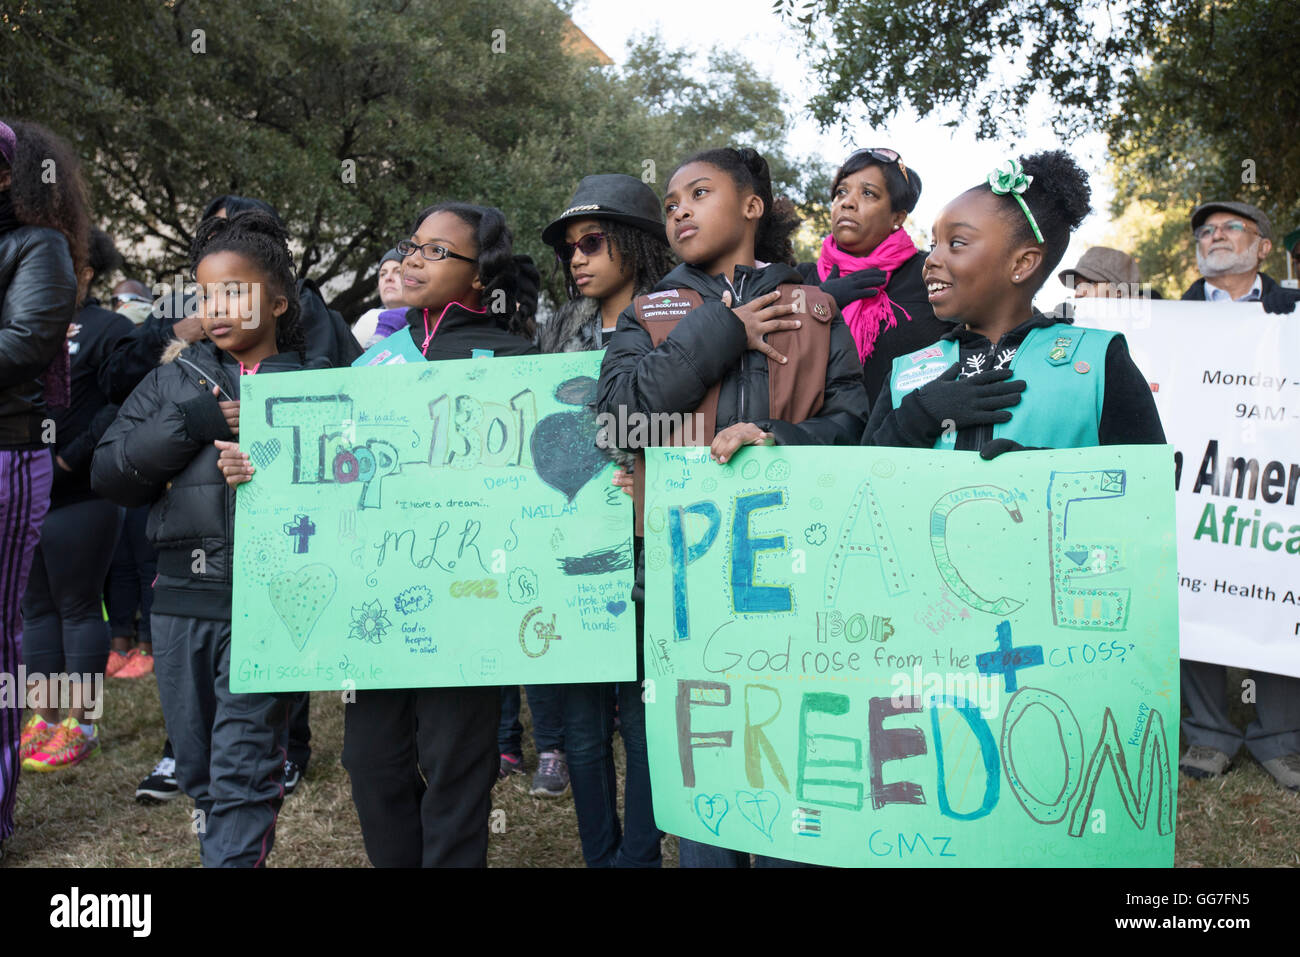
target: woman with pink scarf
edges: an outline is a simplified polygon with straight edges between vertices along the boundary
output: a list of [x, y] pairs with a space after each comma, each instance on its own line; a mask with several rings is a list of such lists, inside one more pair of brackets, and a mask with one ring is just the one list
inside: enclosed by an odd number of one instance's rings
[[951, 325], [936, 318], [928, 302], [921, 271], [925, 257], [901, 226], [920, 198], [921, 182], [915, 170], [905, 165], [894, 150], [875, 148], [855, 151], [837, 171], [832, 184], [832, 232], [824, 240], [818, 261], [797, 267], [807, 283], [818, 284], [835, 298], [853, 335], [864, 370], [866, 393], [873, 401], [887, 378], [893, 359], [929, 345], [949, 331]]

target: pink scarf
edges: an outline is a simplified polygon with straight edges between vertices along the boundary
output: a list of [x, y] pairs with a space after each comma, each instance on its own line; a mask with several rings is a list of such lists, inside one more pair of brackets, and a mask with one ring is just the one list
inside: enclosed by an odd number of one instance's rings
[[[866, 257], [856, 256], [842, 251], [836, 244], [832, 234], [825, 237], [817, 264], [818, 276], [825, 281], [834, 266], [838, 266], [841, 276], [867, 268], [879, 268], [886, 273], [886, 283], [874, 297], [854, 301], [843, 308], [842, 313], [856, 343], [860, 358], [863, 362], [872, 353], [877, 336], [882, 329], [895, 328], [897, 321], [886, 288], [895, 270], [919, 251], [906, 231], [901, 228], [893, 232]], [[912, 317], [903, 309], [904, 314], [910, 322]]]

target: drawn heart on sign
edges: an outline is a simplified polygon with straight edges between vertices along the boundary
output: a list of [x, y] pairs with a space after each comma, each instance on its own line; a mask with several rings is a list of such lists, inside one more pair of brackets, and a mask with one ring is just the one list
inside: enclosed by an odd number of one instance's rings
[[1082, 566], [1088, 558], [1089, 554], [1087, 550], [1080, 550], [1076, 551], [1066, 551], [1064, 554], [1078, 565]]
[[608, 612], [612, 615], [616, 617], [622, 614], [626, 609], [627, 605], [625, 601], [620, 601], [616, 602], [608, 602], [606, 607]]
[[302, 651], [312, 630], [336, 592], [337, 578], [333, 570], [325, 564], [315, 564], [284, 572], [272, 579], [268, 586], [268, 595], [273, 608], [288, 630], [291, 638], [298, 650]]
[[565, 494], [570, 502], [583, 487], [608, 464], [608, 459], [596, 444], [597, 426], [589, 407], [596, 397], [597, 381], [587, 376], [577, 376], [564, 381], [555, 388], [554, 397], [562, 404], [582, 407], [584, 411], [554, 413], [542, 419], [535, 428], [530, 439], [530, 448], [536, 473], [547, 484]]
[[729, 804], [725, 796], [719, 793], [711, 795], [701, 793], [696, 796], [694, 802], [694, 809], [702, 824], [718, 837], [721, 822], [729, 810]]
[[264, 468], [273, 462], [281, 451], [281, 444], [279, 438], [272, 438], [264, 442], [256, 441], [250, 445], [249, 453], [254, 465]]
[[767, 789], [755, 793], [744, 790], [736, 791], [737, 805], [743, 817], [770, 840], [772, 840], [772, 831], [781, 803], [778, 795]]

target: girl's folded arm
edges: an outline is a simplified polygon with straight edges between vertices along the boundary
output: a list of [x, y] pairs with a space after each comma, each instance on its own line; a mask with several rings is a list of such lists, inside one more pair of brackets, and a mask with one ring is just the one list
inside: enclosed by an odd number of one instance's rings
[[710, 300], [686, 315], [660, 345], [655, 347], [647, 330], [636, 320], [632, 306], [622, 313], [603, 361], [597, 399], [597, 412], [619, 417], [621, 408], [624, 415], [691, 412], [698, 407], [710, 387], [724, 376], [745, 351], [747, 340], [743, 323], [722, 303]]
[[121, 505], [131, 507], [152, 503], [161, 495], [168, 481], [178, 474], [189, 464], [200, 449], [211, 441], [192, 435], [185, 414], [179, 405], [163, 397], [158, 385], [161, 369], [152, 371], [131, 394], [96, 448], [92, 464], [92, 486], [99, 494]]
[[861, 439], [861, 444], [868, 446], [931, 448], [935, 438], [929, 434], [930, 417], [919, 408], [914, 392], [905, 396], [898, 409], [894, 409], [890, 381], [886, 380], [874, 405]]
[[1116, 335], [1109, 343], [1106, 358], [1106, 382], [1099, 428], [1099, 445], [1134, 444], [1164, 444], [1166, 439], [1149, 383], [1133, 361], [1122, 335]]

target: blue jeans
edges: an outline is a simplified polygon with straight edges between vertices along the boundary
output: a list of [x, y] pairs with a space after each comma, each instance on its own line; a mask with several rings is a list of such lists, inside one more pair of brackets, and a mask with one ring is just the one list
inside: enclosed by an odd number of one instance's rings
[[[566, 685], [533, 685], [525, 688], [533, 721], [533, 738], [538, 753], [564, 750], [565, 742], [564, 707]], [[501, 690], [501, 718], [498, 730], [498, 747], [500, 753], [522, 756], [521, 694], [519, 686], [503, 686]]]
[[[738, 851], [679, 838], [679, 867], [684, 868], [750, 868], [749, 853]], [[815, 865], [760, 855], [755, 855], [753, 866], [757, 868], [793, 868], [816, 867]]]
[[[611, 684], [576, 684], [567, 686], [565, 721], [568, 766], [584, 859], [589, 867], [661, 867], [661, 832], [655, 825], [651, 795], [644, 708], [640, 681]], [[619, 727], [626, 754], [625, 813], [622, 827], [617, 814], [617, 788], [613, 747], [615, 691], [619, 708]], [[636, 601], [638, 676], [642, 669], [643, 605]]]

